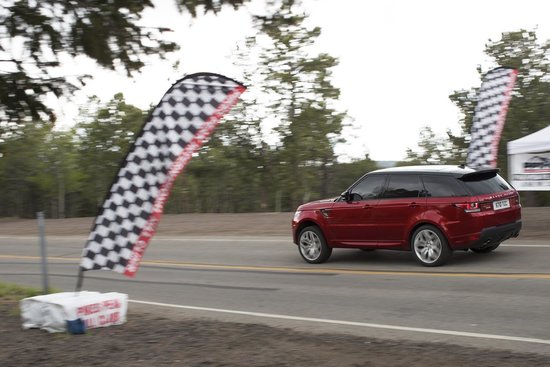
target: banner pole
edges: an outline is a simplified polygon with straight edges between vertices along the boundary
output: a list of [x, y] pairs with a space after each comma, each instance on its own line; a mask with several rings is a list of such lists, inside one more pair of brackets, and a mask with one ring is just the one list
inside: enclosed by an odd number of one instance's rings
[[77, 293], [81, 291], [82, 286], [83, 282], [84, 274], [82, 267], [79, 267], [78, 277], [75, 292]]
[[45, 234], [44, 213], [38, 211], [37, 216], [39, 231], [39, 238], [41, 257], [42, 280], [43, 288], [43, 294], [49, 294], [48, 274], [47, 259], [47, 254]]

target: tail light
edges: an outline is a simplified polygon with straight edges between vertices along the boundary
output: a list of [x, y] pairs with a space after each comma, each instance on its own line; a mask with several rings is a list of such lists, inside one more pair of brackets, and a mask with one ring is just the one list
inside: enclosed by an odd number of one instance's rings
[[455, 206], [462, 209], [466, 212], [468, 213], [477, 212], [481, 211], [480, 204], [477, 202], [472, 202], [470, 203], [458, 203], [452, 204]]
[[[465, 212], [470, 213], [484, 211], [489, 211], [494, 210], [492, 201], [486, 201], [484, 202], [458, 203], [452, 204], [455, 206], [464, 210]], [[509, 198], [510, 202], [510, 206], [520, 205], [519, 195], [517, 195]]]

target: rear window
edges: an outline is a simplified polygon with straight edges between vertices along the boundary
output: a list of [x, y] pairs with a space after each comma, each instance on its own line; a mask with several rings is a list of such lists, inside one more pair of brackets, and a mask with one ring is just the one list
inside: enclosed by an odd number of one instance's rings
[[499, 175], [495, 175], [491, 177], [484, 176], [480, 176], [478, 179], [466, 180], [464, 182], [470, 192], [474, 195], [479, 195], [488, 194], [510, 190], [511, 186]]
[[447, 176], [431, 176], [427, 175], [422, 177], [426, 191], [426, 197], [455, 197], [468, 196], [468, 194], [464, 188], [460, 183], [455, 177]]

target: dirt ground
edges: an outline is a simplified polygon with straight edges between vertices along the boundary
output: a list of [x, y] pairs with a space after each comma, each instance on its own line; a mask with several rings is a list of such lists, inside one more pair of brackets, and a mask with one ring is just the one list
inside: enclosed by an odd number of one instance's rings
[[20, 320], [17, 315], [18, 305], [12, 301], [0, 301], [0, 364], [4, 367], [15, 366], [201, 366], [330, 366], [407, 367], [411, 366], [434, 367], [446, 366], [507, 367], [527, 366], [533, 367], [550, 365], [550, 357], [454, 346], [435, 343], [418, 343], [394, 340], [384, 340], [336, 334], [310, 334], [286, 329], [254, 324], [215, 321], [198, 318], [181, 318], [174, 320], [154, 313], [130, 311], [125, 325], [89, 330], [85, 335], [52, 334], [39, 330], [21, 330]]
[[[290, 236], [290, 226], [293, 213], [244, 213], [240, 214], [226, 213], [211, 213], [191, 214], [163, 215], [156, 233], [157, 236], [195, 236], [202, 235], [215, 236], [238, 235], [263, 236]], [[95, 218], [88, 217], [84, 218], [56, 219], [45, 219], [45, 227], [46, 235], [87, 235], [90, 231]], [[38, 228], [36, 219], [0, 218], [0, 235], [38, 235]]]
[[[497, 367], [518, 366], [550, 366], [550, 357], [533, 354], [524, 354], [435, 343], [421, 343], [398, 340], [385, 340], [338, 334], [315, 334], [251, 323], [224, 322], [190, 316], [172, 317], [154, 308], [130, 307], [127, 323], [121, 326], [89, 330], [85, 335], [52, 334], [39, 330], [21, 330], [21, 322], [18, 315], [18, 303], [0, 297], [0, 365], [4, 367], [13, 366], [251, 366], [358, 366], [379, 367], [420, 366], [424, 367], [455, 366]], [[189, 236], [198, 235], [221, 236], [228, 235], [273, 236], [290, 236], [290, 222], [292, 213], [256, 213], [252, 214], [200, 214], [164, 215], [157, 236]], [[524, 228], [519, 239], [550, 239], [550, 208], [525, 208], [523, 212]], [[46, 235], [88, 235], [93, 218], [46, 220]], [[0, 219], [0, 235], [37, 235], [36, 220]]]

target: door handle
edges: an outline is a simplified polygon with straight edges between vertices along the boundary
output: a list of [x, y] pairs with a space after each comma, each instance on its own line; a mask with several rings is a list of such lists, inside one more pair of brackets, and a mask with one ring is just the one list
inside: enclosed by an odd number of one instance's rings
[[363, 205], [364, 210], [365, 209], [369, 209], [373, 207], [369, 204], [367, 204]]
[[410, 207], [414, 208], [419, 207], [419, 204], [415, 203], [417, 202], [413, 202], [409, 204], [409, 208]]

